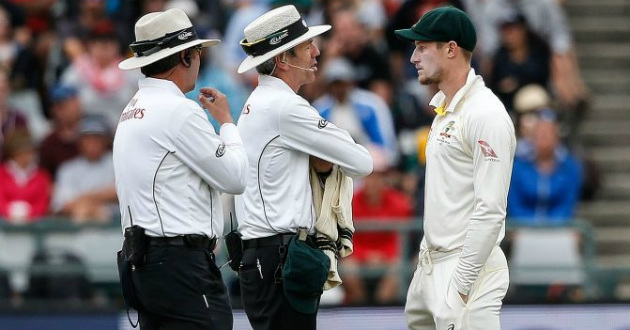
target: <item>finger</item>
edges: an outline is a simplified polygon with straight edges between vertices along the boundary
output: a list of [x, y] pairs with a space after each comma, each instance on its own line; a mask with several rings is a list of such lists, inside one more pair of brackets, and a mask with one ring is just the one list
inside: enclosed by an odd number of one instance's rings
[[199, 94], [197, 98], [198, 100], [204, 108], [208, 108], [212, 105], [213, 101], [208, 97], [204, 96], [203, 94]]
[[203, 87], [199, 89], [202, 94], [207, 94], [211, 95], [215, 97], [215, 100], [217, 97], [221, 97], [226, 96], [218, 90], [214, 88], [210, 87]]
[[201, 87], [200, 90], [201, 93], [214, 94], [218, 93], [219, 91], [217, 89], [210, 87]]

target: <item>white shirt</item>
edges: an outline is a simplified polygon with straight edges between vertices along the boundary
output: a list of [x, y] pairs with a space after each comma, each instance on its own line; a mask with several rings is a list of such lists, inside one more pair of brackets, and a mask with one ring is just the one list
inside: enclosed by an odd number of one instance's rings
[[[455, 271], [454, 280], [461, 293], [466, 295], [492, 250], [504, 237], [507, 199], [516, 144], [514, 126], [502, 103], [485, 85], [482, 78], [470, 69], [466, 83], [455, 95], [444, 116], [437, 115], [432, 125], [426, 148], [426, 174], [424, 228], [425, 234], [420, 248], [440, 251], [463, 250], [459, 263]], [[440, 90], [429, 103], [437, 108], [445, 103], [445, 95]]]
[[309, 154], [340, 166], [342, 172], [350, 177], [355, 178], [366, 176], [372, 171], [372, 158], [364, 147], [355, 143], [347, 132], [322, 119], [315, 108], [291, 89], [283, 80], [262, 74], [259, 78], [259, 84], [249, 97], [237, 125], [243, 139], [249, 160], [247, 187], [243, 194], [235, 197], [236, 212], [239, 224], [239, 231], [245, 240], [271, 236], [279, 233], [296, 232], [300, 226], [308, 228], [310, 232], [314, 232], [315, 217], [309, 178]]
[[143, 227], [149, 236], [176, 236], [186, 234], [203, 234], [209, 237], [221, 237], [223, 230], [223, 217], [219, 193], [240, 194], [245, 187], [247, 161], [242, 141], [234, 124], [225, 124], [221, 127], [220, 136], [216, 135], [203, 110], [197, 103], [187, 98], [172, 81], [149, 78], [139, 80], [139, 89], [122, 113], [115, 135], [113, 150], [116, 186], [121, 212], [123, 229], [133, 224]]
[[52, 209], [56, 212], [60, 211], [66, 204], [87, 193], [111, 187], [114, 183], [114, 171], [111, 152], [106, 152], [97, 161], [89, 161], [83, 157], [77, 157], [62, 164], [59, 168], [52, 200]]

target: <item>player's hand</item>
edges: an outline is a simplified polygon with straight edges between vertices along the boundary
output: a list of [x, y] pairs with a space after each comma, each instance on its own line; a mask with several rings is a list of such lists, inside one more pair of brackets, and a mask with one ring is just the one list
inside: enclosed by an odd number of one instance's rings
[[226, 95], [222, 93], [218, 90], [210, 87], [204, 87], [200, 89], [200, 93], [197, 97], [199, 101], [203, 108], [207, 109], [212, 117], [221, 125], [228, 123], [233, 123], [233, 121], [228, 104]]
[[314, 156], [310, 156], [310, 163], [313, 167], [317, 173], [325, 173], [331, 171], [332, 169], [333, 164], [327, 161], [318, 158]]

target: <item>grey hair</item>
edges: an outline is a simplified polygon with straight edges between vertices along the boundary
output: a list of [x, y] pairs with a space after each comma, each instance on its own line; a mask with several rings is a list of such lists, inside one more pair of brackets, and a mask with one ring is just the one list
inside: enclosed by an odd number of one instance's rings
[[259, 74], [266, 75], [272, 75], [275, 70], [276, 66], [275, 56], [270, 59], [269, 59], [262, 63], [257, 66], [256, 65], [256, 70]]
[[[257, 66], [256, 67], [257, 72], [260, 74], [267, 75], [272, 75], [275, 70], [276, 66], [275, 55], [273, 58], [269, 59], [262, 63]], [[283, 56], [283, 61], [284, 59], [287, 51], [292, 57], [298, 56], [297, 55], [297, 54], [294, 47], [289, 49], [282, 54]]]

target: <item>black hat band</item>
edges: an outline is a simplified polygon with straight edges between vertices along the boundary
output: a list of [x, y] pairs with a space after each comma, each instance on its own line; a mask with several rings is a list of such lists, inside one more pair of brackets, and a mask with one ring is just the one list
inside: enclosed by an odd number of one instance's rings
[[130, 44], [130, 48], [136, 57], [148, 56], [164, 49], [168, 48], [172, 48], [198, 39], [196, 32], [192, 26], [175, 32], [168, 33], [163, 37], [151, 40], [135, 42]]
[[252, 42], [248, 42], [244, 38], [240, 43], [243, 49], [247, 55], [256, 56], [264, 55], [270, 51], [278, 48], [298, 38], [308, 32], [309, 30], [305, 23], [301, 18], [285, 28], [261, 39]]

